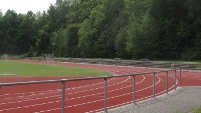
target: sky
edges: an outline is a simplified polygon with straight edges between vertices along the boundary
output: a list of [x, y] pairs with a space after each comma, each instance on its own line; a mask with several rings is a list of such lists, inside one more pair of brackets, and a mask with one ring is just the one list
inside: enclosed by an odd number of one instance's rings
[[13, 10], [17, 13], [25, 14], [29, 11], [31, 11], [35, 13], [39, 11], [43, 12], [45, 10], [46, 12], [48, 8], [49, 9], [50, 4], [55, 4], [56, 2], [56, 0], [0, 0], [0, 9], [3, 14], [5, 14], [5, 12], [9, 9]]

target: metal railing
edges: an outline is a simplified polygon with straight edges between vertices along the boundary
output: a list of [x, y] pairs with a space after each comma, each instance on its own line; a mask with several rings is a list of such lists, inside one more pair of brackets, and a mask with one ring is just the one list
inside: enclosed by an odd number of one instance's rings
[[168, 80], [169, 72], [172, 71], [174, 72], [174, 89], [175, 91], [177, 86], [176, 82], [177, 78], [176, 77], [176, 72], [178, 69], [180, 73], [179, 77], [180, 87], [181, 85], [181, 76], [182, 78], [181, 72], [183, 68], [187, 68], [186, 67], [182, 67], [182, 68], [175, 69], [171, 69], [158, 71], [152, 72], [138, 73], [126, 75], [112, 76], [95, 77], [81, 78], [69, 79], [53, 80], [35, 81], [26, 82], [22, 82], [4, 83], [0, 83], [0, 89], [1, 87], [12, 86], [26, 85], [37, 84], [41, 84], [54, 83], [58, 83], [58, 82], [62, 83], [62, 104], [61, 109], [62, 107], [62, 113], [65, 113], [65, 97], [66, 83], [72, 81], [70, 82], [77, 81], [90, 80], [99, 79], [103, 79], [104, 81], [104, 112], [108, 113], [107, 112], [107, 107], [108, 109], [107, 100], [107, 82], [108, 78], [123, 77], [128, 76], [132, 76], [133, 78], [133, 104], [136, 104], [136, 76], [144, 75], [148, 75], [152, 74], [153, 76], [153, 98], [155, 98], [156, 94], [156, 78], [155, 80], [156, 74], [161, 73], [166, 73], [166, 92], [168, 95]]

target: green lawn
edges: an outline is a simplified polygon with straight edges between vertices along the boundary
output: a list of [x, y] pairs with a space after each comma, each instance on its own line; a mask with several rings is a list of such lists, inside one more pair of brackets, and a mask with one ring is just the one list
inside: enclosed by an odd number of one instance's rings
[[21, 76], [108, 76], [112, 74], [103, 71], [88, 69], [77, 68], [69, 67], [55, 66], [47, 65], [43, 65], [28, 63], [20, 62], [4, 61], [0, 60], [0, 74], [11, 74], [15, 73]]
[[193, 112], [196, 113], [201, 113], [201, 107], [197, 109]]

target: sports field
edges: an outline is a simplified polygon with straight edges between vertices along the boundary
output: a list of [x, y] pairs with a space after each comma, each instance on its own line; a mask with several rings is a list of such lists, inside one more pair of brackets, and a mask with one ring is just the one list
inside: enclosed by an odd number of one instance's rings
[[5, 75], [14, 75], [26, 77], [55, 77], [64, 76], [66, 77], [71, 76], [75, 77], [75, 76], [79, 77], [94, 76], [110, 76], [111, 74], [105, 71], [94, 69], [79, 68], [75, 67], [65, 66], [60, 66], [45, 62], [40, 62], [44, 64], [43, 65], [34, 63], [20, 62], [14, 61], [4, 61], [0, 60], [0, 74]]
[[[39, 84], [16, 86], [1, 87], [0, 92], [0, 113], [17, 113], [21, 112], [32, 113], [61, 113], [62, 84], [60, 83]], [[65, 96], [65, 113], [86, 113], [84, 112], [92, 113], [102, 111], [104, 110], [104, 79], [93, 79], [95, 80], [72, 81], [66, 83]], [[133, 102], [133, 76], [125, 76], [123, 77], [116, 77], [107, 79], [107, 101], [108, 109], [128, 104]], [[33, 64], [39, 66], [39, 63], [41, 66], [64, 67], [75, 67], [80, 69], [86, 69], [101, 70], [105, 72], [109, 72], [117, 76], [124, 74], [130, 74], [146, 72], [153, 72], [162, 70], [160, 69], [151, 69], [120, 66], [96, 65], [89, 64], [69, 63], [52, 62], [51, 65], [46, 63], [47, 62], [22, 60], [23, 61], [13, 61], [16, 62], [24, 62]], [[136, 101], [139, 101], [153, 97], [153, 73], [151, 74], [136, 76], [135, 80], [136, 82]], [[182, 86], [201, 86], [201, 72], [182, 71]], [[30, 81], [41, 80], [64, 79], [69, 78], [62, 75], [57, 75], [61, 77], [46, 77], [46, 75], [42, 77], [3, 77], [0, 79], [0, 83], [11, 82]], [[161, 73], [156, 73], [155, 80], [155, 92], [156, 96], [166, 93], [166, 72]], [[174, 72], [170, 71], [168, 74], [168, 91], [174, 90]], [[178, 78], [179, 78], [179, 70], [176, 73], [176, 86], [179, 86], [180, 82]]]

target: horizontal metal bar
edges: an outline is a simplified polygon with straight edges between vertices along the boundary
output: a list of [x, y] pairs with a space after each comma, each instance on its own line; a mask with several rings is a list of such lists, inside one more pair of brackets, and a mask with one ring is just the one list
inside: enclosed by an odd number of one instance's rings
[[68, 79], [63, 79], [61, 80], [51, 80], [37, 81], [31, 81], [23, 82], [19, 82], [5, 83], [0, 83], [0, 86], [10, 86], [21, 85], [25, 85], [36, 84], [40, 84], [53, 83], [65, 81]]
[[174, 71], [178, 69], [169, 69], [167, 70], [156, 71], [155, 73], [160, 73], [170, 71]]
[[178, 69], [184, 69], [193, 68], [195, 66], [180, 66], [182, 67], [178, 67]]
[[77, 78], [67, 79], [68, 83], [70, 81], [76, 81], [89, 80], [100, 79], [109, 78], [113, 78], [115, 76], [101, 76], [97, 77], [91, 77]]

